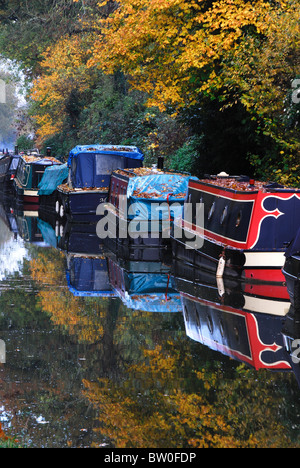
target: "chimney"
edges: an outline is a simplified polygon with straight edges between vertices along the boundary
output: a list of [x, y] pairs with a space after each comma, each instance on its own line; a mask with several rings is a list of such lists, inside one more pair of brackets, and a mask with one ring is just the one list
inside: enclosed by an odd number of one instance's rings
[[164, 157], [159, 156], [158, 158], [157, 167], [160, 170], [164, 170]]

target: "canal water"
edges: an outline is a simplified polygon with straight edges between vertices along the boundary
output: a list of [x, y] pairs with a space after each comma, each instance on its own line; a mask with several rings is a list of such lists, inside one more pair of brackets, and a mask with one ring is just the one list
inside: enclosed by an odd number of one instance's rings
[[202, 272], [190, 270], [184, 266], [171, 264], [165, 256], [155, 257], [142, 250], [130, 256], [126, 249], [118, 253], [99, 242], [92, 227], [61, 226], [39, 218], [35, 212], [17, 213], [9, 207], [0, 205], [0, 367], [0, 422], [6, 434], [17, 438], [22, 446], [37, 448], [173, 448], [180, 449], [208, 447], [300, 447], [300, 391], [297, 366], [284, 349], [284, 335], [290, 304], [286, 288], [246, 287], [240, 284], [217, 284]]

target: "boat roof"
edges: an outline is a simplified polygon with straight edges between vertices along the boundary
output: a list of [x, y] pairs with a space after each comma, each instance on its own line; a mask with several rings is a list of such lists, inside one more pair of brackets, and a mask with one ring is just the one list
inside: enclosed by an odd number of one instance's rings
[[27, 164], [33, 164], [50, 165], [48, 166], [55, 165], [60, 165], [62, 164], [60, 161], [53, 157], [48, 157], [33, 155], [22, 155], [21, 157], [25, 162]]
[[166, 200], [167, 198], [170, 200], [184, 200], [188, 189], [189, 179], [198, 180], [198, 179], [188, 174], [184, 174], [168, 171], [164, 171], [148, 168], [136, 168], [138, 169], [126, 170], [118, 170], [114, 172], [117, 174], [124, 175], [129, 177], [129, 181], [127, 193], [128, 197], [151, 200], [156, 199]]
[[243, 193], [248, 192], [261, 192], [263, 193], [287, 191], [294, 192], [299, 192], [300, 189], [285, 186], [280, 184], [276, 182], [258, 181], [250, 178], [246, 176], [208, 176], [204, 178], [199, 180], [198, 179], [198, 183], [214, 187], [228, 191], [239, 192]]
[[79, 145], [72, 149], [69, 155], [69, 159], [68, 164], [70, 165], [72, 159], [77, 157], [80, 155], [94, 154], [97, 155], [101, 154], [106, 155], [122, 156], [127, 158], [143, 160], [144, 156], [140, 149], [135, 146], [106, 145]]

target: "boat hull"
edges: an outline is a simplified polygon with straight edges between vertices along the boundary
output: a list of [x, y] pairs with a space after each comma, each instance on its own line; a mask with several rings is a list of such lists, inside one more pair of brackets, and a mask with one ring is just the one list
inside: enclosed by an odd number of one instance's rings
[[197, 267], [206, 269], [216, 275], [221, 257], [225, 257], [225, 267], [223, 275], [234, 278], [247, 278], [248, 280], [264, 282], [283, 282], [285, 279], [282, 270], [284, 263], [284, 249], [280, 252], [266, 251], [255, 252], [235, 249], [219, 244], [212, 240], [207, 238], [203, 238], [203, 246], [198, 249], [187, 248], [187, 242], [190, 242], [190, 237], [186, 237], [184, 230], [181, 240], [171, 235], [173, 257], [177, 259]]
[[97, 190], [84, 190], [68, 191], [58, 187], [58, 197], [56, 210], [60, 218], [67, 218], [70, 222], [81, 223], [96, 223], [99, 218], [97, 214], [97, 210], [100, 204], [107, 202], [108, 192], [101, 189]]

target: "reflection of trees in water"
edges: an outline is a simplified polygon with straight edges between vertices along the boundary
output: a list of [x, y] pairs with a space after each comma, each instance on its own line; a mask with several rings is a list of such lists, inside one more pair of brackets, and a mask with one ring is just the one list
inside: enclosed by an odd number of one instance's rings
[[[64, 256], [53, 249], [43, 250], [32, 246], [30, 253], [32, 260], [23, 264], [22, 273], [31, 284], [25, 291], [20, 284], [0, 296], [0, 309], [3, 314], [0, 318], [1, 338], [8, 343], [8, 364], [0, 369], [0, 398], [17, 437], [23, 434], [36, 446], [78, 447], [91, 445], [100, 446], [161, 448], [230, 447], [299, 446], [300, 425], [296, 415], [300, 413], [297, 402], [299, 390], [292, 373], [286, 374], [251, 370], [186, 338], [182, 314], [154, 314], [129, 310], [119, 300], [113, 299], [74, 297], [68, 289], [65, 274], [66, 265]], [[41, 420], [50, 424], [37, 424]]]

